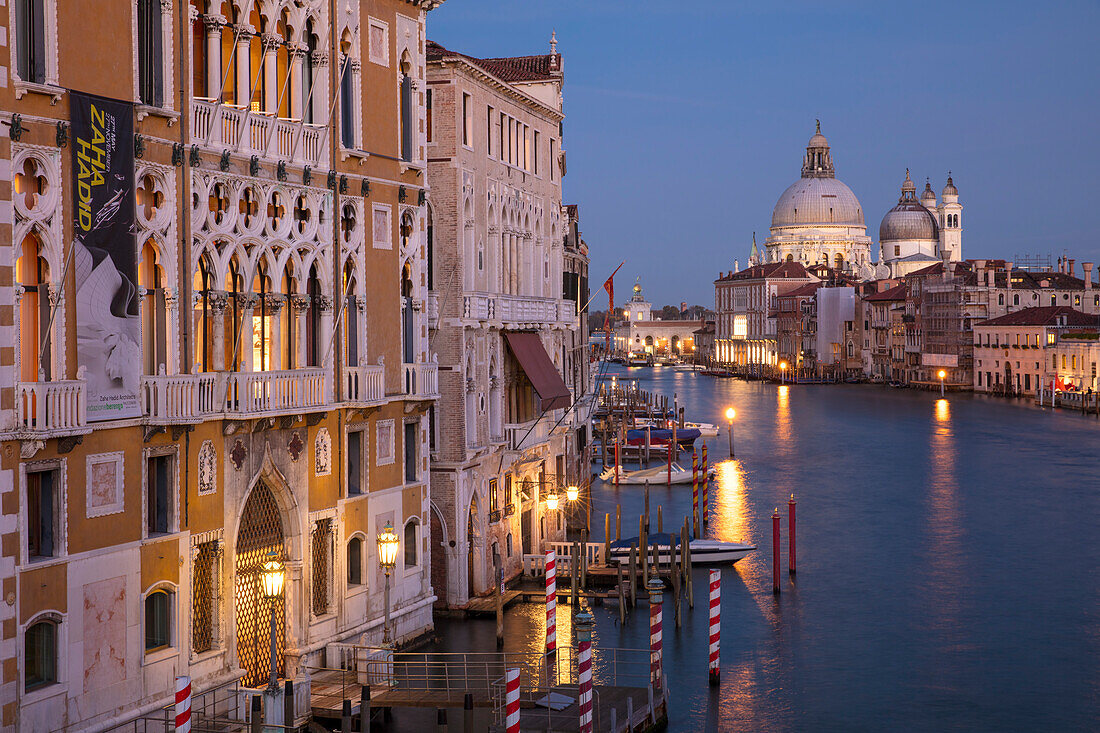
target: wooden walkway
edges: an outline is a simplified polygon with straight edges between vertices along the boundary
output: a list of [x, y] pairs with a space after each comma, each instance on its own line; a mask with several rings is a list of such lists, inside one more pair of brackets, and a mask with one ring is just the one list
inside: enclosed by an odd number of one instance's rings
[[[495, 615], [496, 609], [496, 595], [491, 595], [472, 598], [463, 608], [467, 616], [472, 616]], [[504, 595], [503, 604], [504, 608], [508, 608], [515, 603], [521, 601], [523, 593], [518, 590], [506, 590]]]

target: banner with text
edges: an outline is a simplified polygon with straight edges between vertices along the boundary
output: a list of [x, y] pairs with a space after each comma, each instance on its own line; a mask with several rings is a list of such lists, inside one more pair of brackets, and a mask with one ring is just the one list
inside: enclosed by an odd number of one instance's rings
[[134, 235], [135, 211], [133, 136], [133, 109], [131, 104], [70, 92], [75, 233], [73, 259], [77, 287], [76, 308], [77, 361], [86, 383], [88, 421], [140, 417], [139, 393], [142, 365], [140, 305], [138, 292], [136, 240]]

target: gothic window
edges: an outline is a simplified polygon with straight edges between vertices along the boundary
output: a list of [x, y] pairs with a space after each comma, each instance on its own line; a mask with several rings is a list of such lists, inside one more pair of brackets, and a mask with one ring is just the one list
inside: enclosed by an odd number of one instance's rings
[[344, 148], [349, 149], [355, 148], [353, 81], [351, 67], [351, 59], [345, 56], [341, 69], [340, 90], [341, 136], [341, 141]]
[[298, 332], [296, 317], [293, 306], [293, 302], [296, 291], [292, 262], [287, 262], [283, 274], [282, 291], [285, 296], [285, 301], [280, 316], [280, 331], [283, 345], [282, 352], [282, 369], [294, 369], [297, 365], [296, 353]]
[[345, 303], [343, 318], [344, 363], [348, 366], [358, 366], [359, 352], [358, 338], [359, 334], [358, 315], [355, 292], [356, 286], [351, 262], [349, 260], [344, 269], [344, 281]]
[[42, 84], [46, 82], [46, 65], [45, 12], [46, 0], [14, 0], [15, 20], [15, 43], [17, 51], [17, 71], [19, 78], [24, 81]]
[[241, 343], [242, 333], [242, 325], [241, 321], [243, 305], [240, 298], [244, 292], [244, 279], [236, 255], [231, 260], [226, 275], [225, 287], [228, 300], [223, 319], [225, 362], [228, 368], [233, 371], [239, 370], [242, 362], [243, 349], [251, 346], [246, 343]]
[[192, 286], [195, 294], [199, 296], [194, 306], [193, 313], [194, 358], [201, 371], [210, 371], [214, 369], [213, 358], [213, 318], [210, 312], [211, 288], [213, 280], [213, 272], [208, 258], [205, 254], [200, 257], [198, 269], [195, 273]]
[[[412, 98], [413, 94], [412, 83], [408, 67], [403, 72], [400, 89], [401, 139], [401, 160], [406, 161], [413, 161], [414, 135], [414, 122], [412, 118], [414, 107]], [[404, 66], [408, 66], [407, 62]]]
[[161, 8], [161, 0], [138, 0], [138, 33], [139, 93], [141, 102], [147, 105], [159, 107], [164, 105], [163, 58], [162, 44], [163, 38]]
[[307, 365], [312, 366], [319, 366], [322, 355], [321, 301], [322, 295], [320, 281], [317, 274], [317, 265], [311, 265], [307, 288], [309, 300], [306, 326], [307, 336]]
[[159, 373], [160, 365], [167, 365], [167, 320], [163, 270], [158, 263], [158, 250], [156, 241], [150, 236], [142, 248], [142, 257], [139, 269], [139, 283], [144, 293], [141, 300], [142, 342], [145, 373], [150, 375]]
[[22, 253], [16, 262], [17, 280], [22, 289], [20, 304], [20, 377], [25, 383], [51, 379], [51, 341], [47, 334], [50, 321], [49, 280], [48, 266], [41, 254], [41, 242], [35, 234], [28, 234], [22, 242]]
[[252, 311], [251, 345], [252, 351], [252, 371], [267, 371], [272, 369], [272, 332], [274, 317], [271, 312], [268, 300], [271, 290], [271, 282], [262, 264], [257, 266], [252, 285], [253, 302]]
[[312, 107], [312, 91], [315, 73], [314, 64], [314, 55], [317, 51], [315, 34], [312, 18], [306, 22], [304, 37], [305, 37], [306, 49], [302, 62], [302, 86], [301, 90], [302, 120], [307, 123], [314, 123], [314, 118]]

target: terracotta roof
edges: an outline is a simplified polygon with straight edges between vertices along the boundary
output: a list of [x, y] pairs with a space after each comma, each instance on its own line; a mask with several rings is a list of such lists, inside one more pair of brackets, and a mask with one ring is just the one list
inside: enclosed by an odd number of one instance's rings
[[812, 282], [798, 287], [793, 290], [777, 295], [778, 298], [793, 297], [800, 297], [809, 296], [815, 293], [823, 284], [816, 282]]
[[784, 279], [811, 279], [811, 275], [801, 263], [783, 261], [774, 263], [768, 263], [761, 265], [756, 265], [726, 276], [719, 277], [716, 282], [759, 279], [763, 278]]
[[426, 56], [428, 61], [440, 60], [446, 57], [459, 57], [465, 59], [501, 80], [507, 82], [544, 81], [557, 78], [561, 73], [560, 54], [482, 59], [449, 50], [434, 41], [428, 40], [426, 47]]
[[905, 301], [907, 293], [907, 286], [903, 283], [892, 288], [879, 292], [864, 296], [864, 301], [875, 301], [879, 302], [886, 301]]
[[1081, 312], [1067, 306], [1044, 306], [1024, 309], [978, 323], [977, 326], [1037, 326], [1054, 325], [1058, 316], [1066, 316], [1065, 325], [1076, 327], [1096, 327], [1098, 323], [1098, 317]]

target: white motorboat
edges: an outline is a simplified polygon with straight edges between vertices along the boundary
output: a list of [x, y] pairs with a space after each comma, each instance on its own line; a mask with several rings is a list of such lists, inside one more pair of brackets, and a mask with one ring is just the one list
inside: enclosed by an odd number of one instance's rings
[[[756, 546], [716, 540], [702, 539], [693, 539], [689, 541], [692, 565], [732, 564], [756, 550]], [[680, 540], [678, 536], [665, 533], [652, 535], [647, 538], [648, 546], [657, 548], [659, 563], [671, 563], [670, 546], [679, 548]], [[628, 561], [631, 547], [637, 547], [640, 541], [636, 537], [610, 543], [611, 559], [620, 563]]]
[[[636, 429], [643, 429], [649, 427], [656, 429], [671, 429], [673, 420], [663, 420], [660, 418], [654, 418], [640, 417], [635, 420]], [[717, 425], [697, 422], [685, 421], [683, 429], [698, 429], [701, 437], [716, 437], [719, 433], [719, 429]]]
[[697, 372], [703, 370], [705, 366], [697, 364], [682, 363], [675, 366], [673, 370], [680, 372]]
[[[692, 469], [686, 469], [673, 462], [671, 472], [671, 481], [669, 481], [669, 472], [667, 464], [642, 470], [628, 471], [619, 466], [619, 483], [638, 485], [648, 483], [655, 485], [671, 483], [676, 484], [690, 484], [692, 480]], [[614, 482], [616, 473], [615, 466], [609, 466], [600, 473], [599, 478], [605, 481]], [[709, 466], [708, 471], [709, 478], [714, 478], [717, 473], [715, 467]], [[702, 481], [702, 472], [700, 467], [699, 480]]]

